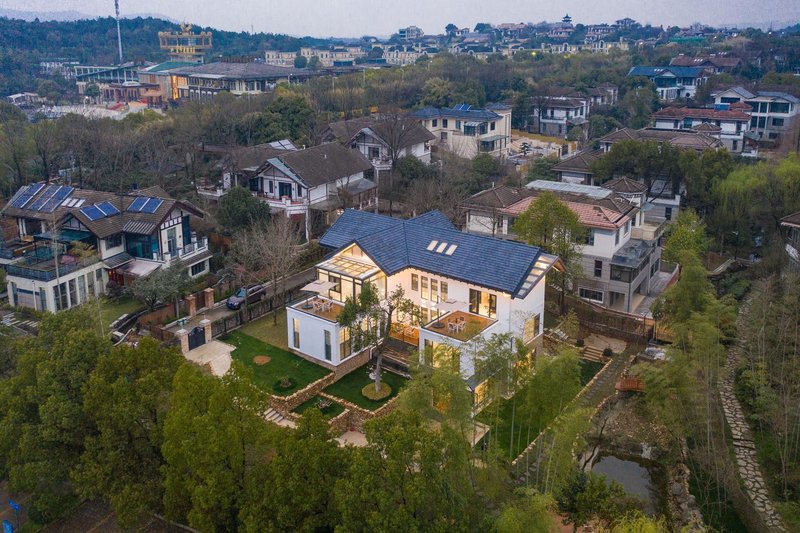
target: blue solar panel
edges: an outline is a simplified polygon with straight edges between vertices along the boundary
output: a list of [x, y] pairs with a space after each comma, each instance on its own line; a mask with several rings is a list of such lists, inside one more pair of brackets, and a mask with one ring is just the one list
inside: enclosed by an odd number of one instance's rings
[[89, 220], [93, 221], [101, 219], [105, 216], [102, 211], [94, 205], [84, 207], [80, 210]]
[[32, 194], [29, 192], [31, 187], [23, 187], [12, 200], [9, 204], [11, 207], [18, 208], [22, 208], [32, 198]]
[[60, 186], [54, 185], [49, 185], [45, 190], [40, 197], [29, 206], [28, 209], [37, 211], [41, 209], [48, 200], [50, 200], [56, 192]]
[[110, 216], [118, 214], [120, 212], [114, 205], [107, 201], [105, 201], [95, 206], [106, 216]]
[[40, 212], [49, 213], [54, 212], [56, 208], [60, 205], [63, 200], [54, 196], [45, 202], [39, 210]]
[[140, 212], [144, 206], [150, 198], [146, 197], [138, 197], [129, 205], [127, 210], [133, 212]]
[[142, 212], [149, 213], [151, 214], [156, 212], [156, 210], [160, 207], [163, 202], [163, 200], [156, 198], [151, 198], [147, 202], [142, 209]]
[[63, 186], [58, 189], [54, 195], [54, 198], [57, 198], [59, 200], [63, 200], [70, 196], [74, 189], [73, 187], [69, 186]]
[[37, 183], [31, 184], [28, 189], [27, 195], [28, 194], [32, 195], [36, 195], [39, 192], [44, 188], [45, 184], [44, 182], [39, 182]]

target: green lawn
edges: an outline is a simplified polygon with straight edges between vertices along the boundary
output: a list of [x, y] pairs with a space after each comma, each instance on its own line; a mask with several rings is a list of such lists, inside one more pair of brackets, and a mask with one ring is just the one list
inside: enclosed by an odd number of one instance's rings
[[274, 318], [272, 313], [251, 322], [246, 323], [240, 330], [242, 332], [250, 336], [258, 339], [266, 343], [288, 351], [287, 317], [285, 309], [282, 309], [277, 312], [277, 325], [274, 324]]
[[[233, 359], [242, 363], [252, 370], [255, 383], [267, 392], [281, 396], [289, 395], [320, 379], [330, 373], [327, 369], [314, 364], [287, 351], [268, 344], [237, 330], [220, 337], [220, 340], [237, 347], [231, 354]], [[272, 388], [278, 380], [287, 375], [295, 382], [291, 389], [276, 391]], [[258, 366], [253, 362], [253, 358], [260, 355], [266, 355], [272, 359], [266, 364]]]
[[[343, 412], [345, 408], [340, 404], [336, 402], [331, 402], [331, 405], [320, 411], [326, 419], [334, 418]], [[315, 396], [302, 404], [292, 411], [298, 414], [303, 414], [306, 410], [317, 406], [317, 402], [322, 398], [319, 396]]]
[[355, 370], [324, 390], [327, 393], [342, 398], [360, 407], [370, 410], [374, 410], [380, 407], [397, 395], [400, 390], [404, 387], [407, 380], [399, 375], [387, 371], [383, 371], [381, 376], [383, 382], [389, 385], [392, 389], [390, 396], [382, 400], [376, 401], [371, 400], [363, 396], [361, 392], [362, 388], [368, 384], [373, 383], [373, 380], [369, 378], [366, 365]]
[[106, 298], [99, 299], [100, 315], [101, 319], [106, 327], [116, 320], [124, 314], [131, 314], [145, 308], [142, 304], [130, 297], [124, 297], [116, 301], [112, 301]]

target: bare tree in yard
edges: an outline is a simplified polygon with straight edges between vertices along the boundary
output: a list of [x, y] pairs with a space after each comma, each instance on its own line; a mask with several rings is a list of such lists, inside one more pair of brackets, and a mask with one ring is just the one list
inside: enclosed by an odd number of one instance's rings
[[541, 119], [544, 117], [550, 101], [550, 93], [549, 88], [545, 87], [536, 95], [532, 97], [533, 102], [533, 106], [536, 111], [537, 121], [537, 133], [542, 134], [542, 124]]
[[59, 137], [58, 132], [58, 128], [55, 122], [48, 120], [43, 120], [31, 126], [29, 131], [31, 136], [32, 144], [40, 164], [43, 178], [49, 179], [58, 171], [57, 156], [61, 151], [58, 145]]
[[[285, 295], [285, 281], [287, 276], [293, 272], [298, 262], [300, 237], [292, 222], [280, 213], [271, 218], [269, 223], [254, 225], [240, 232], [234, 241], [228, 255], [229, 267], [238, 283], [244, 285], [263, 282], [267, 277], [271, 282], [274, 302], [279, 295]], [[273, 318], [277, 324], [277, 312]]]
[[[264, 251], [266, 256], [267, 266], [271, 281], [274, 298], [280, 286], [281, 304], [285, 304], [286, 286], [286, 278], [297, 268], [300, 255], [299, 245], [300, 241], [300, 235], [297, 229], [289, 218], [285, 216], [273, 216], [268, 226], [268, 237]], [[273, 314], [274, 324], [277, 324], [277, 313]]]
[[386, 145], [389, 158], [391, 162], [391, 169], [389, 173], [389, 180], [388, 189], [391, 193], [388, 195], [390, 215], [392, 214], [393, 200], [393, 192], [396, 175], [396, 167], [398, 159], [400, 159], [402, 150], [405, 148], [411, 135], [416, 125], [416, 121], [396, 110], [388, 110], [380, 114], [380, 121], [375, 127]]

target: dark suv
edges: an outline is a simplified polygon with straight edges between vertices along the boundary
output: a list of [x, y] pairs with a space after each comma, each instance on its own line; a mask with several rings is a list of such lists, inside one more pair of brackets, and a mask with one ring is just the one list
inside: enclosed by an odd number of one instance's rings
[[248, 305], [262, 300], [265, 294], [265, 288], [261, 285], [256, 284], [242, 288], [227, 299], [227, 308], [234, 310], [240, 310], [246, 299]]

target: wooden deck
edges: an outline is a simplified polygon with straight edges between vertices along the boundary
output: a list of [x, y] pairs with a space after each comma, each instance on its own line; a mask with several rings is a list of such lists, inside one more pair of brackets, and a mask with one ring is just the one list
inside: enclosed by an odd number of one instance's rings
[[[297, 304], [293, 308], [301, 311], [326, 320], [332, 322], [337, 322], [338, 317], [343, 308], [343, 305], [335, 301], [323, 299], [318, 297], [314, 297]], [[330, 310], [324, 311], [314, 308], [314, 302], [318, 303], [323, 302], [327, 302], [331, 304]]]
[[[454, 311], [441, 318], [439, 322], [434, 322], [427, 325], [425, 329], [432, 332], [455, 339], [461, 342], [466, 342], [482, 332], [496, 322], [495, 320], [461, 311]], [[460, 321], [463, 317], [465, 325], [460, 331], [455, 331], [447, 326], [448, 324]]]

